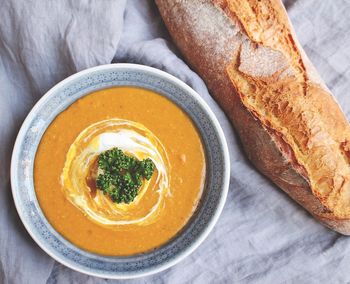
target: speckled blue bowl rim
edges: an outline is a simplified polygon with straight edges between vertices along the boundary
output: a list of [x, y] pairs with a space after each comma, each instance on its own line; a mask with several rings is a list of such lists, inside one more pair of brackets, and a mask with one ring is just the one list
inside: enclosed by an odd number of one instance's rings
[[[225, 137], [217, 119], [203, 99], [190, 87], [175, 77], [163, 71], [147, 66], [125, 63], [104, 65], [84, 70], [69, 77], [57, 84], [44, 95], [33, 108], [23, 123], [16, 140], [12, 156], [11, 167], [11, 177], [12, 193], [17, 211], [25, 227], [31, 236], [42, 249], [53, 258], [63, 264], [73, 269], [86, 274], [104, 278], [119, 279], [135, 278], [159, 272], [172, 266], [194, 251], [205, 239], [217, 221], [224, 206], [228, 191], [230, 167], [229, 154]], [[200, 133], [205, 147], [207, 163], [207, 172], [205, 189], [196, 213], [182, 231], [174, 238], [164, 245], [152, 251], [141, 254], [122, 257], [104, 256], [88, 252], [77, 247], [62, 237], [48, 222], [40, 208], [35, 193], [33, 181], [33, 168], [36, 151], [42, 136], [48, 126], [57, 115], [79, 98], [94, 91], [115, 86], [134, 86], [152, 90], [170, 99], [184, 110], [192, 119]]]

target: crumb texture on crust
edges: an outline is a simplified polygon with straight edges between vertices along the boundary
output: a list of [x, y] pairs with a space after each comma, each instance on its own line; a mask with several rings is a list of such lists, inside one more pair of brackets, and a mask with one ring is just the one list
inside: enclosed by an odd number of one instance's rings
[[[247, 118], [238, 118], [243, 112], [233, 105], [241, 104], [262, 126], [293, 170], [306, 181], [312, 193], [308, 202], [302, 190], [306, 185], [294, 186], [293, 181], [304, 182], [286, 166], [284, 172], [272, 173], [273, 165], [263, 161], [252, 161], [269, 177], [312, 213], [323, 217], [346, 219], [350, 218], [350, 127], [343, 113], [308, 60], [298, 43], [280, 0], [156, 0], [169, 30], [175, 41], [190, 63], [203, 78], [214, 96], [220, 103], [237, 128], [244, 143], [251, 143], [248, 149], [248, 156], [252, 156], [249, 151], [253, 149], [259, 152], [254, 143], [243, 138], [245, 130], [241, 123]], [[261, 153], [262, 157], [274, 156], [266, 148], [266, 153]], [[232, 85], [237, 94], [232, 94]]]
[[240, 51], [227, 68], [230, 78], [239, 94], [244, 105], [271, 131], [278, 134], [292, 149], [295, 160], [291, 160], [297, 171], [308, 180], [313, 193], [328, 210], [337, 217], [342, 218], [350, 217], [350, 170], [348, 157], [349, 153], [350, 127], [339, 107], [330, 94], [318, 84], [308, 77], [306, 65], [295, 43], [289, 23], [283, 9], [279, 9], [279, 1], [260, 1], [256, 0], [238, 1], [227, 1], [230, 13], [236, 15], [247, 34], [247, 38], [241, 44]]

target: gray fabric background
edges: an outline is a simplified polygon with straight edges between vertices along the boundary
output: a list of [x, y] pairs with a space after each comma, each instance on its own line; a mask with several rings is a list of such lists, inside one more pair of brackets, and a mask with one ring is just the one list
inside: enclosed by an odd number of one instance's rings
[[[53, 85], [72, 73], [89, 67], [112, 62], [132, 62], [152, 66], [166, 71], [178, 77], [194, 88], [207, 102], [215, 112], [224, 130], [228, 141], [232, 165], [230, 189], [226, 205], [218, 223], [208, 238], [193, 254], [176, 266], [156, 275], [132, 281], [129, 283], [295, 283], [345, 283], [350, 281], [350, 239], [329, 230], [318, 224], [301, 208], [252, 168], [243, 155], [236, 136], [223, 113], [211, 98], [203, 82], [184, 62], [166, 32], [153, 1], [93, 0], [36, 1], [32, 0], [0, 0], [0, 253], [0, 283], [102, 283], [111, 281], [86, 276], [60, 265], [44, 253], [30, 238], [20, 221], [14, 207], [9, 180], [10, 157], [15, 137], [24, 118], [36, 101]], [[350, 119], [350, 97], [347, 92], [350, 87], [350, 2], [343, 0], [292, 0], [285, 3], [300, 40], [307, 53], [340, 103], [346, 114]]]

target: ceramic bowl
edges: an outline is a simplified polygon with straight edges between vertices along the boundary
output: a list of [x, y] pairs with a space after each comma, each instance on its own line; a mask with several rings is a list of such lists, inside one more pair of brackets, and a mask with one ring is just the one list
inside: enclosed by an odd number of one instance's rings
[[[13, 151], [11, 167], [11, 176], [12, 192], [17, 210], [24, 225], [31, 236], [40, 247], [53, 258], [63, 264], [77, 271], [98, 277], [118, 279], [140, 277], [161, 271], [177, 263], [196, 249], [207, 236], [217, 221], [225, 202], [228, 190], [230, 169], [228, 149], [223, 132], [214, 114], [200, 96], [186, 84], [169, 74], [154, 68], [133, 64], [110, 64], [96, 67], [82, 71], [69, 77], [56, 85], [41, 98], [31, 111], [25, 120], [19, 132]], [[205, 149], [207, 165], [206, 185], [197, 210], [188, 223], [174, 238], [162, 246], [150, 252], [124, 257], [113, 257], [99, 255], [82, 250], [63, 238], [50, 224], [45, 217], [37, 201], [33, 181], [33, 164], [38, 145], [44, 132], [57, 115], [78, 99], [94, 91], [114, 86], [136, 86], [152, 90], [168, 98], [180, 107], [190, 116], [200, 133]]]

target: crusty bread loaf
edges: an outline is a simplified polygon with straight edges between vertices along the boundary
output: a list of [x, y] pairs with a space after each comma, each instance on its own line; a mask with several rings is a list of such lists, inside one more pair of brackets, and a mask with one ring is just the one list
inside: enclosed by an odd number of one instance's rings
[[203, 78], [212, 94], [222, 107], [236, 128], [249, 159], [262, 172], [324, 224], [341, 233], [350, 235], [350, 169], [349, 165], [350, 151], [350, 127], [340, 108], [306, 56], [297, 40], [282, 3], [278, 0], [156, 0], [160, 12], [175, 42], [189, 63]]

